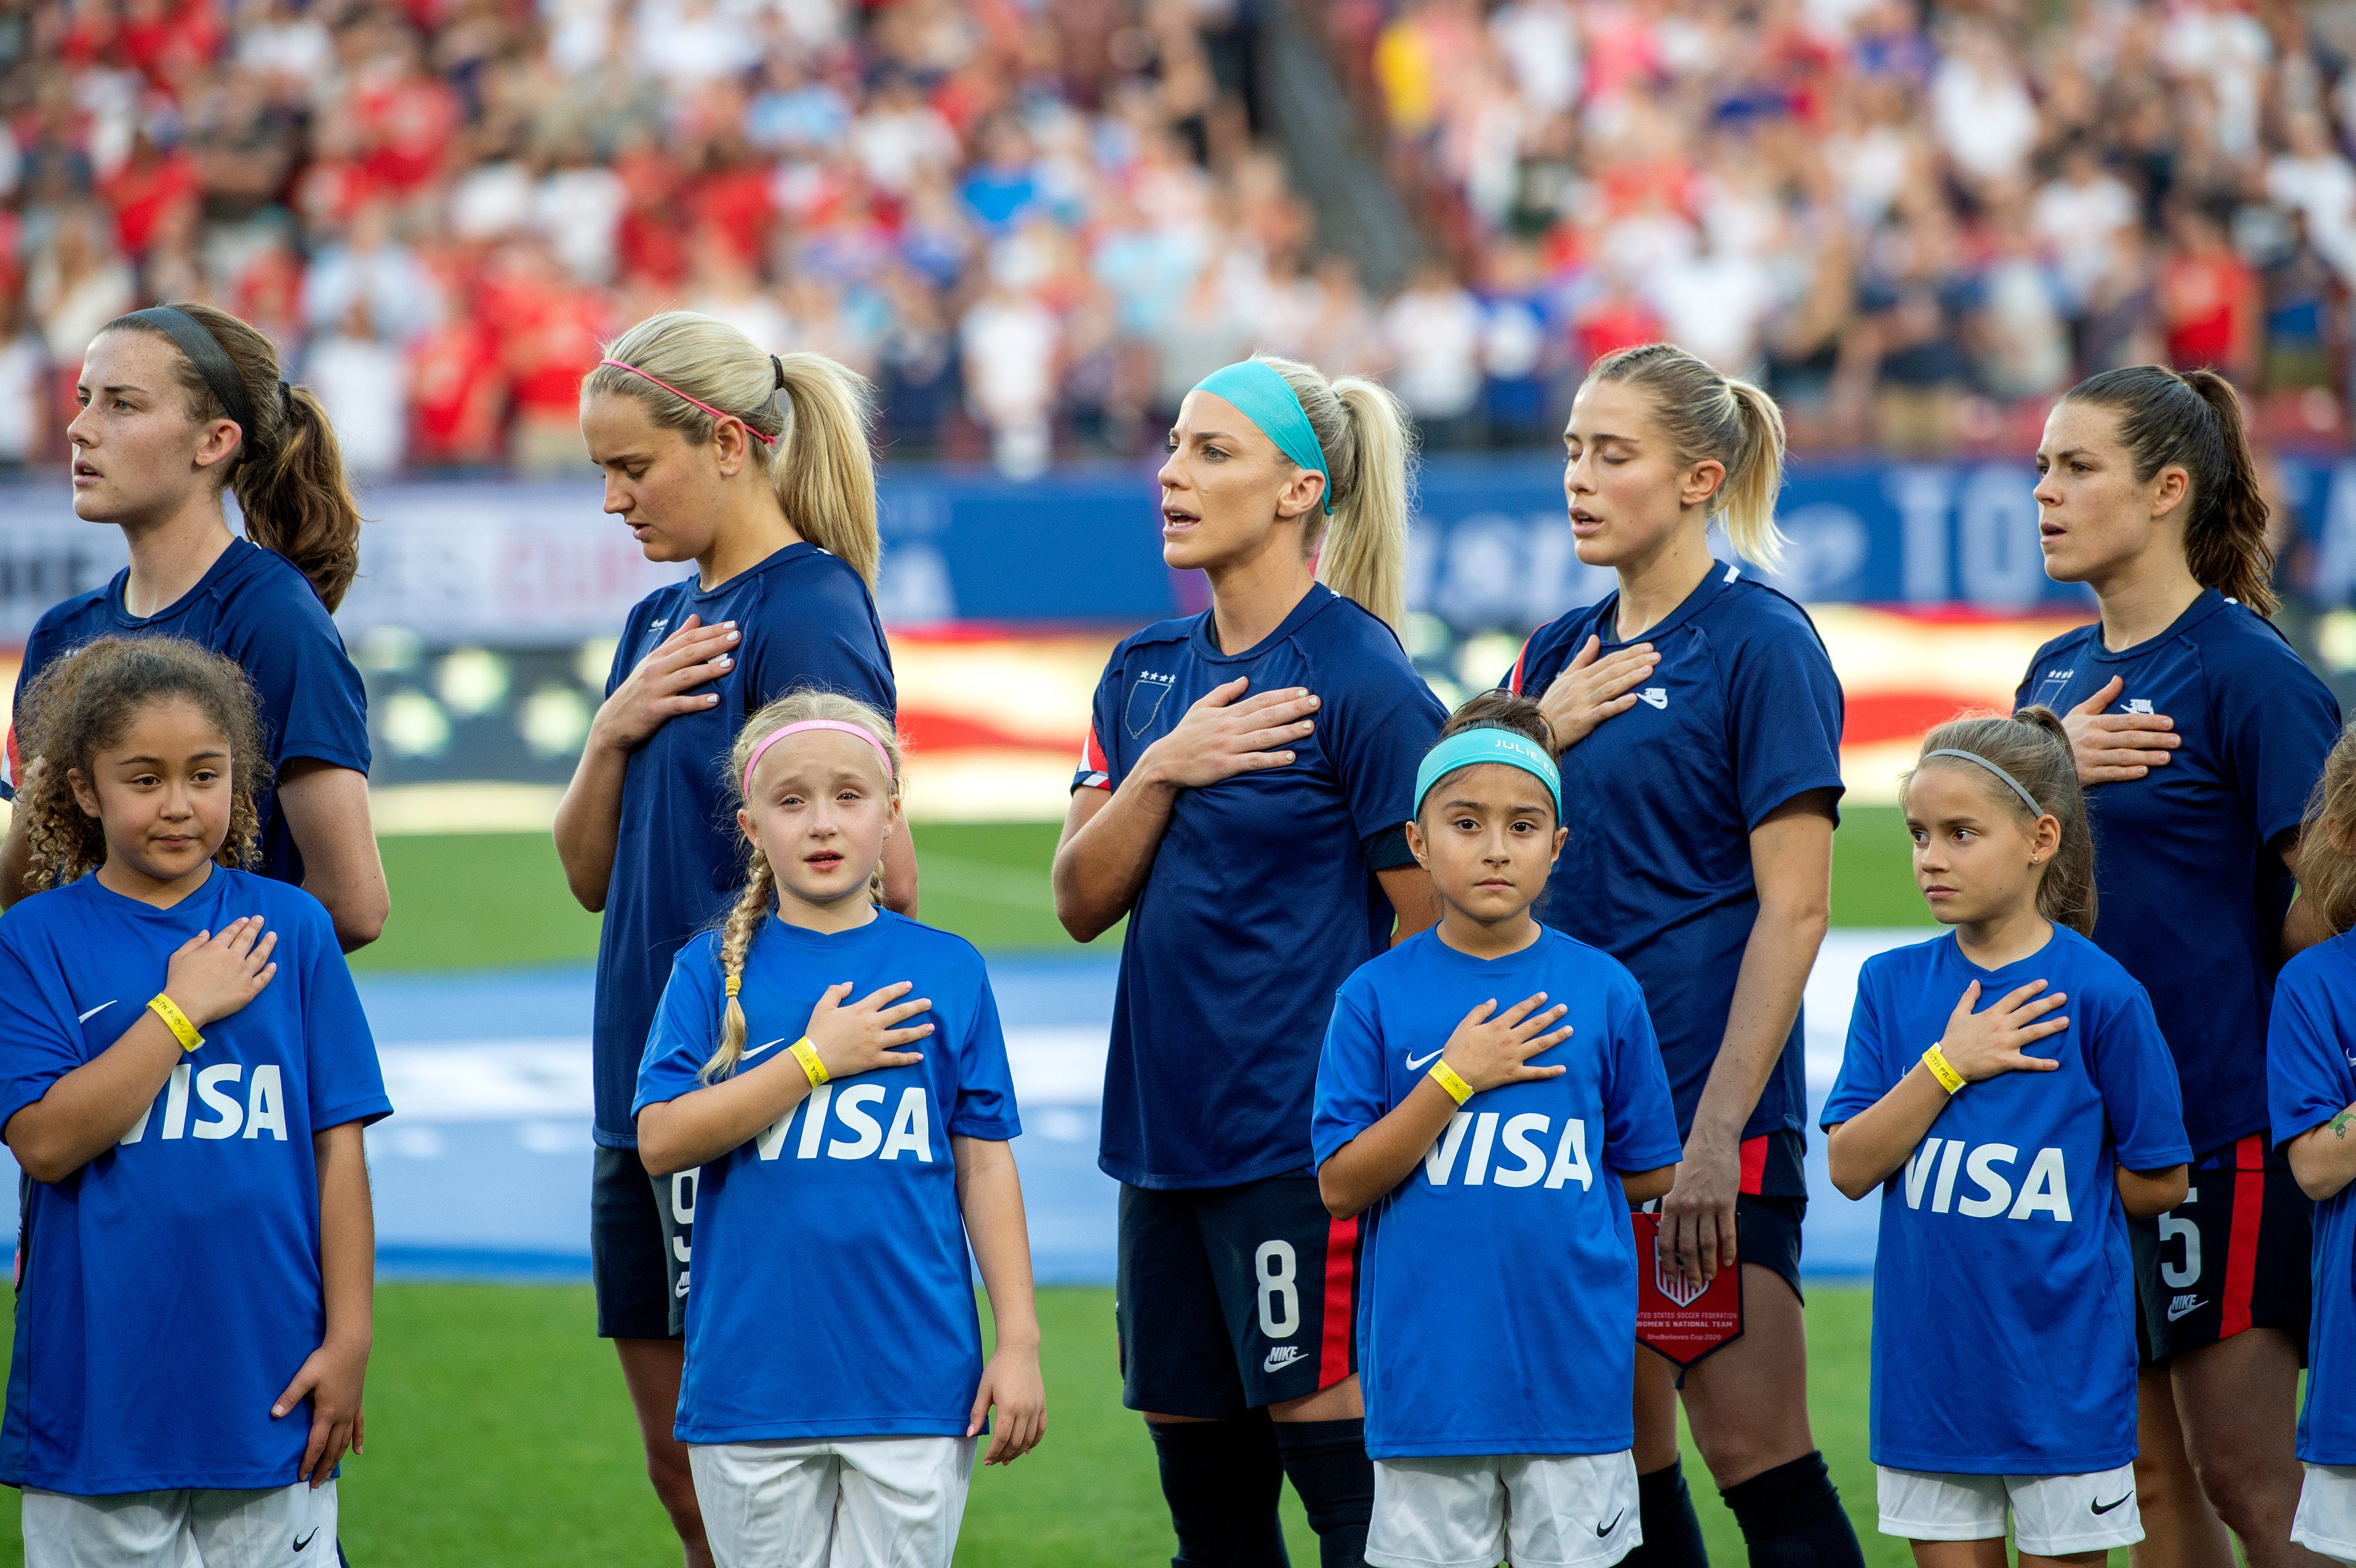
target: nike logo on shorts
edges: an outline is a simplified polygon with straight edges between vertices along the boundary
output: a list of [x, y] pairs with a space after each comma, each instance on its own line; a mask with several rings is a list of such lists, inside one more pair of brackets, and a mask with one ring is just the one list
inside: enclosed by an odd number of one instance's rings
[[298, 1553], [304, 1552], [319, 1532], [316, 1526], [313, 1531], [293, 1541], [292, 1551]]
[[1599, 1539], [1608, 1537], [1615, 1529], [1624, 1517], [1624, 1508], [1608, 1523], [1597, 1526], [1595, 1532]]
[[1410, 1072], [1419, 1071], [1443, 1053], [1445, 1046], [1419, 1059], [1409, 1055], [1406, 1060], [1406, 1067]]
[[2173, 1296], [2167, 1313], [2168, 1321], [2174, 1322], [2206, 1305], [2205, 1299], [2193, 1295], [2187, 1294]]
[[1263, 1363], [1263, 1371], [1271, 1373], [1301, 1360], [1304, 1354], [1299, 1347], [1291, 1345], [1280, 1345], [1271, 1349]]
[[2108, 1503], [2102, 1503], [2090, 1500], [2090, 1511], [2095, 1515], [2103, 1515], [2121, 1506], [2135, 1495], [2131, 1491]]
[[755, 1048], [748, 1049], [743, 1051], [740, 1060], [747, 1060], [784, 1042], [785, 1037], [780, 1037]]

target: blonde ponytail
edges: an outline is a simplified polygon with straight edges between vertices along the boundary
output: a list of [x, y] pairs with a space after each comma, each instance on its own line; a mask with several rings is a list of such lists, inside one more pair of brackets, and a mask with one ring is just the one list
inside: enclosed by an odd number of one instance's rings
[[584, 379], [582, 396], [618, 395], [640, 400], [658, 425], [679, 431], [695, 445], [712, 440], [717, 422], [709, 409], [739, 419], [756, 438], [747, 443], [753, 462], [765, 473], [789, 524], [808, 541], [846, 561], [873, 591], [881, 554], [873, 456], [865, 437], [869, 409], [863, 379], [820, 354], [768, 355], [741, 330], [711, 315], [675, 310], [647, 318], [605, 348], [605, 357], [622, 365], [601, 365]]
[[1726, 475], [1708, 505], [1708, 515], [1723, 518], [1730, 543], [1740, 556], [1772, 571], [1780, 564], [1786, 539], [1775, 523], [1774, 510], [1783, 475], [1786, 437], [1783, 419], [1774, 400], [1752, 383], [1727, 377], [1707, 362], [1673, 344], [1655, 343], [1626, 348], [1600, 359], [1590, 369], [1588, 379], [1623, 382], [1646, 391], [1657, 421], [1682, 462], [1718, 461]]
[[[890, 761], [889, 795], [894, 802], [900, 798], [905, 757], [892, 724], [869, 705], [847, 696], [811, 686], [790, 690], [753, 714], [737, 735], [727, 760], [727, 774], [738, 805], [746, 805], [742, 792], [745, 771], [764, 740], [788, 726], [817, 719], [857, 725], [873, 737]], [[721, 924], [721, 962], [728, 996], [720, 1039], [699, 1076], [708, 1084], [729, 1075], [740, 1062], [748, 1027], [738, 996], [745, 959], [771, 909], [776, 890], [775, 870], [758, 844], [746, 838], [747, 867], [745, 887]], [[870, 900], [880, 903], [884, 884], [881, 861], [869, 879]]]
[[1313, 366], [1266, 355], [1256, 357], [1281, 375], [1300, 401], [1329, 468], [1333, 510], [1329, 523], [1321, 507], [1304, 517], [1304, 546], [1319, 556], [1318, 579], [1398, 632], [1404, 624], [1408, 517], [1412, 499], [1409, 469], [1415, 448], [1414, 429], [1399, 400], [1376, 380], [1350, 376], [1330, 382]]

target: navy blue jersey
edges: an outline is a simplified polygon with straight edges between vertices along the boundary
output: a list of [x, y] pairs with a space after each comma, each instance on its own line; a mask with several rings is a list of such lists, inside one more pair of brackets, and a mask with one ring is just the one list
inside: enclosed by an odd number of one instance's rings
[[[866, 1436], [964, 1435], [984, 1364], [951, 1138], [1010, 1141], [1021, 1131], [1000, 1020], [980, 955], [963, 939], [880, 910], [866, 926], [824, 934], [768, 918], [750, 946], [742, 976], [747, 1069], [764, 1065], [800, 1038], [827, 987], [851, 980], [852, 1000], [903, 979], [933, 1006], [917, 1019], [937, 1031], [909, 1047], [922, 1061], [824, 1083], [763, 1133], [702, 1167], [696, 1202], [695, 1261], [676, 1435], [689, 1444]], [[637, 1080], [637, 1109], [691, 1093], [718, 1041], [726, 1000], [718, 933], [704, 933], [679, 954]]]
[[[1749, 834], [1775, 809], [1804, 792], [1842, 789], [1838, 762], [1844, 700], [1828, 656], [1804, 609], [1779, 592], [1725, 567], [1714, 570], [1673, 613], [1636, 639], [1615, 640], [1618, 592], [1533, 632], [1505, 686], [1538, 698], [1592, 635], [1602, 635], [1601, 657], [1636, 642], [1650, 643], [1661, 657], [1633, 708], [1602, 722], [1559, 758], [1569, 836], [1538, 911], [1548, 923], [1620, 958], [1642, 983], [1685, 1136], [1722, 1042], [1740, 965], [1759, 910]], [[1802, 1019], [1798, 1018], [1741, 1136], [1801, 1127], [1805, 1109]]]
[[648, 596], [633, 608], [625, 624], [606, 685], [607, 696], [691, 615], [706, 626], [734, 620], [741, 635], [733, 668], [697, 691], [718, 694], [717, 705], [669, 719], [629, 759], [599, 950], [594, 1021], [595, 1141], [606, 1147], [635, 1147], [631, 1104], [649, 1028], [676, 954], [691, 936], [722, 920], [744, 884], [746, 862], [725, 761], [750, 714], [797, 687], [819, 687], [859, 699], [892, 719], [897, 703], [889, 651], [872, 596], [851, 566], [809, 543], [795, 543], [708, 592], [691, 576]]
[[1395, 918], [1375, 871], [1412, 860], [1385, 855], [1411, 815], [1414, 774], [1446, 716], [1386, 624], [1350, 600], [1318, 585], [1257, 645], [1233, 656], [1220, 652], [1210, 613], [1149, 625], [1117, 646], [1095, 693], [1090, 731], [1075, 786], [1116, 790], [1144, 752], [1215, 687], [1248, 676], [1246, 697], [1301, 686], [1321, 699], [1313, 733], [1292, 745], [1296, 762], [1181, 793], [1130, 918], [1121, 959], [1105, 1090], [1099, 1166], [1119, 1181], [1157, 1189], [1225, 1187], [1308, 1168], [1316, 1068], [1336, 986], [1387, 946]]
[[1532, 1065], [1565, 1067], [1560, 1076], [1484, 1090], [1456, 1113], [1425, 1160], [1368, 1212], [1358, 1314], [1359, 1368], [1365, 1394], [1365, 1445], [1371, 1456], [1616, 1453], [1631, 1445], [1637, 1263], [1620, 1172], [1658, 1169], [1682, 1157], [1665, 1075], [1638, 986], [1622, 964], [1586, 944], [1544, 927], [1531, 947], [1493, 961], [1458, 952], [1430, 930], [1364, 965], [1339, 990], [1320, 1067], [1314, 1122], [1315, 1155], [1321, 1165], [1413, 1093], [1463, 1016], [1486, 998], [1505, 1008], [1540, 990], [1568, 1006], [1571, 1038], [1530, 1059]]
[[2115, 654], [2104, 648], [2099, 624], [2080, 628], [2040, 648], [2015, 699], [2065, 713], [2118, 676], [2126, 683], [2111, 711], [2166, 714], [2181, 741], [2169, 762], [2138, 779], [2088, 787], [2100, 901], [2094, 939], [2147, 987], [2178, 1065], [2192, 1147], [2204, 1155], [2267, 1126], [2265, 1041], [2282, 928], [2294, 887], [2276, 842], [2296, 827], [2341, 724], [2337, 701], [2268, 621], [2208, 590], [2163, 634]]
[[166, 911], [110, 891], [92, 874], [16, 904], [0, 923], [0, 1125], [125, 1035], [165, 984], [170, 955], [193, 935], [257, 913], [278, 937], [273, 980], [241, 1011], [215, 1021], [121, 1142], [58, 1183], [25, 1182], [14, 1349], [0, 1446], [0, 1481], [85, 1496], [186, 1488], [262, 1488], [293, 1485], [311, 1429], [308, 1402], [273, 1420], [271, 1405], [325, 1336], [315, 1134], [391, 1113], [367, 1020], [326, 910], [299, 888], [217, 867], [199, 888]]
[[[2271, 1015], [2267, 1057], [2272, 1144], [2284, 1145], [2356, 1104], [2356, 935], [2343, 934], [2298, 953], [2281, 970]], [[2316, 1204], [2313, 1211], [2312, 1297], [2306, 1400], [2298, 1428], [2297, 1456], [2307, 1464], [2356, 1466], [2356, 1186], [2350, 1186]]]
[[[265, 748], [274, 768], [306, 758], [366, 773], [371, 762], [362, 678], [348, 656], [339, 632], [306, 577], [279, 553], [237, 538], [187, 594], [150, 617], [132, 616], [123, 606], [127, 567], [104, 586], [61, 602], [41, 615], [27, 641], [16, 691], [11, 763], [30, 761], [12, 755], [20, 746], [25, 693], [55, 659], [101, 637], [162, 635], [191, 641], [238, 663], [252, 682], [259, 702]], [[258, 799], [262, 875], [300, 885], [304, 864], [281, 814], [275, 786]]]
[[1935, 1472], [2033, 1475], [2089, 1474], [2127, 1464], [2136, 1455], [2136, 1294], [2125, 1213], [2116, 1197], [2115, 1168], [2158, 1170], [2189, 1161], [2174, 1075], [2147, 995], [2115, 961], [2078, 933], [2058, 926], [2040, 951], [1994, 971], [1972, 964], [1951, 933], [1870, 958], [1861, 970], [1844, 1062], [1822, 1115], [1827, 1128], [1871, 1108], [1913, 1069], [1972, 982], [1980, 983], [1980, 1011], [2037, 978], [2065, 996], [2070, 1028], [2023, 1049], [2061, 1064], [2053, 1072], [2014, 1072], [1967, 1085], [1950, 1099], [1915, 1154], [1883, 1184], [1874, 1285], [1870, 1456], [1880, 1466]]

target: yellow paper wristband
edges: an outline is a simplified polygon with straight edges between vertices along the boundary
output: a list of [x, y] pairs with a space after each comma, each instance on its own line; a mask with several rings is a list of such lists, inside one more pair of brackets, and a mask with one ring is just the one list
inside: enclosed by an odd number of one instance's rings
[[1938, 1045], [1934, 1044], [1923, 1053], [1922, 1060], [1946, 1092], [1952, 1095], [1965, 1086], [1966, 1081], [1950, 1064]]
[[193, 1052], [204, 1044], [204, 1039], [186, 1015], [166, 994], [159, 993], [145, 1005], [164, 1021], [186, 1052]]
[[801, 1064], [813, 1088], [830, 1082], [830, 1076], [812, 1043], [806, 1037], [790, 1047], [788, 1052]]
[[1461, 1106], [1470, 1099], [1475, 1091], [1442, 1060], [1434, 1063], [1428, 1075], [1435, 1082]]

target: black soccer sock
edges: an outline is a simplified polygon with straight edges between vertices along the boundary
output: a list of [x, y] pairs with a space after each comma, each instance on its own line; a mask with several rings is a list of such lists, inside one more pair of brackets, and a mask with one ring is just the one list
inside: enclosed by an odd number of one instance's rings
[[1319, 1537], [1321, 1568], [1363, 1568], [1374, 1493], [1374, 1471], [1365, 1450], [1364, 1419], [1273, 1424], [1283, 1470], [1301, 1500], [1309, 1522]]
[[1862, 1568], [1861, 1550], [1819, 1451], [1772, 1468], [1721, 1492], [1743, 1533], [1751, 1568]]
[[1638, 1477], [1638, 1494], [1643, 1541], [1623, 1558], [1622, 1568], [1708, 1568], [1708, 1558], [1690, 1491], [1682, 1474], [1681, 1460], [1674, 1460], [1669, 1467]]
[[1172, 1568], [1287, 1568], [1288, 1562], [1277, 1508], [1284, 1474], [1274, 1433], [1264, 1411], [1255, 1411], [1241, 1419], [1214, 1422], [1146, 1423], [1156, 1446], [1162, 1485], [1180, 1548]]

